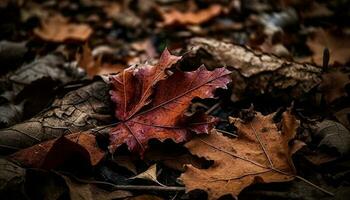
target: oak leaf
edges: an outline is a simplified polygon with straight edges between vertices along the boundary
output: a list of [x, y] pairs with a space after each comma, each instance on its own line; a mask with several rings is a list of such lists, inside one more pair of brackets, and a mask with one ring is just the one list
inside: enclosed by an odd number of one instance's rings
[[213, 126], [216, 120], [212, 117], [198, 114], [190, 124], [183, 115], [194, 97], [203, 98], [208, 98], [213, 97], [214, 90], [218, 88], [225, 88], [230, 79], [229, 78], [230, 71], [224, 68], [219, 68], [213, 71], [209, 71], [203, 66], [192, 72], [186, 72], [176, 71], [169, 77], [165, 71], [181, 58], [171, 55], [166, 49], [161, 56], [159, 63], [154, 66], [149, 65], [135, 66], [125, 69], [123, 72], [111, 77], [111, 82], [114, 88], [111, 92], [111, 97], [116, 105], [116, 110], [115, 115], [121, 122], [116, 125], [110, 132], [110, 151], [114, 152], [116, 148], [125, 143], [131, 151], [138, 152], [142, 155], [147, 147], [148, 141], [153, 138], [163, 141], [170, 138], [176, 142], [181, 142], [186, 140], [191, 132], [202, 133], [207, 133]]
[[246, 187], [257, 182], [261, 182], [265, 183], [290, 181], [294, 178], [295, 170], [291, 158], [291, 148], [289, 148], [288, 143], [295, 135], [298, 122], [289, 112], [283, 114], [283, 118], [281, 122], [282, 127], [280, 131], [273, 121], [273, 114], [264, 116], [259, 113], [249, 122], [244, 122], [240, 119], [232, 118], [230, 120], [238, 129], [239, 138], [228, 138], [217, 132], [207, 135], [198, 137], [192, 140], [185, 145], [190, 151], [193, 154], [206, 159], [214, 161], [213, 165], [207, 169], [200, 169], [196, 168], [191, 165], [187, 165], [186, 172], [182, 174], [180, 178], [186, 186], [186, 190], [189, 191], [196, 189], [201, 189], [208, 192], [208, 199], [217, 199], [224, 195], [230, 194], [236, 196]]

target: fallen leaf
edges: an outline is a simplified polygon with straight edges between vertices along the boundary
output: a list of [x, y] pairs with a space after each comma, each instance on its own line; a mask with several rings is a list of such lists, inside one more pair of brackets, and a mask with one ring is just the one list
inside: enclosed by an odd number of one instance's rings
[[128, 156], [118, 156], [114, 158], [113, 157], [113, 161], [118, 165], [127, 169], [133, 173], [133, 174], [137, 174], [136, 166], [135, 165], [133, 161], [134, 161], [132, 157]]
[[193, 54], [189, 56], [194, 61], [197, 57], [200, 62], [205, 64], [210, 69], [215, 68], [218, 66], [226, 66], [231, 67], [234, 69], [231, 75], [233, 83], [231, 101], [237, 101], [243, 99], [246, 93], [265, 94], [269, 94], [273, 92], [284, 90], [288, 90], [288, 94], [293, 97], [298, 98], [309, 91], [321, 82], [321, 69], [313, 65], [299, 63], [282, 59], [273, 55], [266, 54], [258, 51], [254, 51], [248, 48], [230, 43], [208, 38], [194, 38], [190, 40], [187, 50]]
[[192, 12], [188, 11], [189, 12], [181, 12], [175, 9], [164, 11], [160, 9], [160, 13], [163, 18], [164, 21], [161, 23], [163, 26], [167, 26], [177, 24], [184, 25], [193, 24], [191, 25], [197, 24], [201, 24], [208, 21], [213, 18], [217, 16], [221, 13], [222, 9], [223, 8], [219, 5], [217, 4], [213, 4], [208, 7], [209, 8], [203, 9], [202, 9], [196, 12]]
[[12, 69], [17, 66], [21, 64], [24, 60], [25, 55], [28, 51], [27, 46], [26, 48], [26, 43], [19, 43], [2, 40], [4, 41], [0, 41], [0, 66], [1, 64], [0, 73], [1, 73], [9, 69]]
[[183, 172], [185, 171], [185, 166], [186, 164], [190, 164], [195, 167], [200, 168], [201, 167], [203, 163], [201, 159], [192, 155], [188, 153], [177, 155], [166, 153], [162, 151], [156, 150], [150, 150], [146, 152], [145, 156], [145, 160], [151, 161], [155, 161], [160, 162], [164, 165], [172, 169], [174, 169]]
[[156, 183], [162, 186], [167, 187], [161, 183], [157, 180], [157, 166], [158, 165], [154, 164], [151, 166], [145, 171], [135, 176], [130, 178], [131, 179], [142, 179], [151, 181]]
[[327, 103], [330, 103], [339, 98], [344, 96], [348, 96], [346, 91], [345, 86], [350, 83], [350, 73], [346, 73], [339, 70], [335, 70], [337, 71], [333, 71], [322, 74], [322, 81], [319, 87], [323, 94]]
[[187, 191], [198, 189], [202, 189], [208, 193], [208, 199], [217, 199], [224, 195], [230, 194], [236, 197], [245, 188], [252, 184], [259, 182], [265, 183], [290, 181], [294, 178], [295, 170], [291, 158], [291, 150], [287, 144], [295, 136], [298, 125], [298, 121], [288, 112], [284, 112], [281, 123], [282, 127], [281, 132], [273, 121], [274, 114], [264, 116], [259, 113], [249, 122], [245, 122], [237, 118], [230, 118], [230, 122], [236, 126], [239, 134], [238, 138], [229, 138], [224, 136], [218, 132], [207, 135], [196, 137], [185, 145], [191, 153], [198, 156], [214, 162], [212, 166], [207, 169], [199, 169], [192, 166], [188, 165], [185, 173], [182, 174], [180, 178], [184, 183]]
[[120, 65], [116, 64], [104, 63], [102, 63], [102, 55], [100, 55], [96, 59], [93, 55], [91, 50], [87, 43], [85, 44], [82, 49], [82, 53], [76, 55], [76, 58], [78, 66], [84, 69], [90, 77], [92, 77], [96, 75], [104, 75], [109, 74], [118, 73], [124, 70], [124, 67]]
[[303, 156], [314, 165], [318, 166], [323, 164], [331, 162], [336, 160], [340, 157], [333, 155], [329, 154], [325, 152], [316, 151]]
[[[197, 121], [190, 124], [184, 122], [186, 118], [183, 115], [194, 97], [205, 98], [213, 97], [214, 90], [218, 88], [225, 88], [229, 80], [229, 71], [224, 68], [219, 68], [213, 71], [207, 71], [204, 66], [192, 72], [182, 72], [177, 70], [171, 76], [167, 77], [166, 70], [180, 58], [170, 54], [166, 49], [162, 55], [158, 64], [154, 66], [149, 65], [133, 66], [114, 76], [111, 76], [111, 82], [113, 86], [111, 93], [111, 98], [115, 102], [116, 106], [115, 116], [121, 121], [110, 133], [110, 151], [114, 153], [115, 149], [126, 142], [129, 150], [143, 154], [148, 145], [148, 141], [153, 138], [163, 141], [167, 139], [172, 139], [176, 142], [180, 142], [185, 141], [188, 137], [190, 132], [205, 133], [210, 130], [215, 122], [214, 118], [207, 116], [197, 116]], [[140, 111], [140, 110], [146, 106], [146, 110]]]
[[[71, 68], [67, 66], [64, 66], [65, 60], [63, 56], [59, 54], [50, 54], [34, 60], [33, 62], [23, 65], [17, 69], [6, 74], [0, 76], [1, 83], [0, 88], [0, 98], [3, 99], [0, 104], [3, 108], [0, 109], [4, 112], [0, 116], [1, 125], [10, 126], [20, 122], [24, 118], [28, 118], [33, 116], [46, 107], [51, 101], [54, 96], [54, 89], [69, 82], [78, 80], [83, 77], [83, 74], [79, 72], [76, 68]], [[0, 126], [0, 128], [5, 128], [4, 126]]]
[[311, 8], [309, 8], [306, 10], [301, 12], [300, 15], [303, 16], [301, 17], [306, 19], [310, 18], [314, 18], [329, 17], [333, 15], [334, 14], [327, 6], [327, 5], [319, 3], [315, 1], [313, 1], [311, 5]]
[[337, 122], [329, 120], [324, 120], [316, 125], [317, 127], [315, 132], [314, 135], [316, 138], [320, 139], [319, 147], [324, 147], [332, 149], [335, 149], [337, 153], [341, 155], [345, 155], [349, 153], [350, 151], [350, 133], [348, 129], [347, 129], [341, 124]]
[[339, 111], [334, 114], [338, 121], [342, 124], [347, 128], [350, 130], [350, 108], [345, 108]]
[[89, 162], [93, 166], [97, 165], [99, 161], [101, 161], [105, 154], [102, 150], [98, 148], [94, 135], [86, 133], [76, 133], [67, 136], [52, 140], [47, 141], [25, 149], [19, 151], [9, 156], [15, 160], [26, 166], [48, 169], [52, 169], [59, 166], [63, 164], [77, 154]]
[[93, 31], [89, 25], [85, 24], [80, 24], [70, 23], [67, 21], [69, 20], [64, 17], [60, 15], [53, 15], [55, 16], [48, 17], [42, 20], [41, 23], [41, 27], [35, 28], [34, 30], [34, 34], [44, 40], [54, 42], [63, 42], [68, 40], [79, 41], [85, 41], [89, 38]]
[[119, 190], [111, 191], [107, 191], [100, 188], [92, 184], [84, 183], [80, 183], [72, 179], [67, 176], [60, 174], [60, 176], [64, 179], [67, 186], [68, 186], [70, 199], [73, 200], [103, 200], [124, 199], [133, 195], [131, 194], [133, 193], [126, 191]]
[[0, 196], [4, 195], [6, 191], [11, 189], [14, 190], [14, 188], [19, 188], [23, 187], [20, 185], [24, 184], [25, 180], [26, 170], [22, 168], [13, 162], [10, 161], [2, 158], [0, 160]]
[[341, 64], [345, 64], [350, 61], [350, 37], [342, 35], [337, 35], [323, 29], [316, 29], [312, 35], [308, 39], [306, 44], [310, 49], [313, 53], [312, 59], [317, 65], [322, 66], [323, 64], [323, 53], [325, 48], [328, 48], [330, 55], [329, 65], [334, 65], [336, 62]]
[[113, 113], [112, 104], [108, 93], [109, 89], [108, 84], [107, 84], [101, 80], [96, 80], [89, 84], [82, 87], [82, 85], [78, 85], [78, 88], [67, 93], [62, 98], [58, 98], [44, 111], [32, 118], [5, 129], [0, 130], [0, 154], [7, 154], [12, 153], [16, 150], [26, 148], [50, 139], [54, 139], [62, 136], [68, 134], [81, 131], [85, 131], [100, 125], [110, 123], [113, 117]]

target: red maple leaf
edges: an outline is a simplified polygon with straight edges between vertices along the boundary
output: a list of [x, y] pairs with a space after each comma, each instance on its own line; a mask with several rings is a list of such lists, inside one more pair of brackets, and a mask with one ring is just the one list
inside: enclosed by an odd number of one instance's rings
[[197, 115], [195, 121], [191, 120], [185, 120], [184, 113], [194, 97], [205, 98], [213, 97], [214, 90], [218, 88], [226, 88], [226, 84], [230, 81], [229, 74], [231, 72], [224, 68], [218, 68], [213, 71], [209, 71], [203, 66], [192, 72], [183, 72], [178, 70], [168, 77], [166, 71], [181, 58], [171, 55], [167, 49], [162, 54], [157, 66], [145, 65], [137, 67], [130, 67], [124, 70], [123, 72], [111, 77], [111, 81], [113, 88], [111, 92], [111, 98], [116, 104], [116, 109], [115, 116], [121, 121], [110, 131], [110, 151], [114, 153], [115, 149], [126, 142], [129, 150], [138, 152], [142, 155], [147, 147], [148, 141], [153, 138], [163, 141], [166, 139], [171, 139], [178, 143], [186, 140], [191, 132], [200, 133], [206, 133], [213, 128], [216, 119], [212, 117], [201, 115]]

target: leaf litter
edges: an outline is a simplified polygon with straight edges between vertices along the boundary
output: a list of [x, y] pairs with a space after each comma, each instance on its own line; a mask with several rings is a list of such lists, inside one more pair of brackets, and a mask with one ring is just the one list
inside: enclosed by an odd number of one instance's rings
[[0, 128], [0, 199], [227, 199], [328, 199], [332, 194], [338, 199], [346, 199], [350, 194], [347, 182], [349, 121], [349, 26], [345, 22], [349, 20], [347, 1], [239, 1], [184, 1], [174, 0], [130, 1], [89, 1], [8, 1], [0, 2]]

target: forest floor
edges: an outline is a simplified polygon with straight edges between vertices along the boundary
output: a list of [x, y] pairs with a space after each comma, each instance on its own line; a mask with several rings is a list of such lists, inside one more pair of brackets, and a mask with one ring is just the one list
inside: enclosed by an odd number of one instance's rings
[[350, 17], [350, 0], [281, 0], [277, 1], [261, 0], [188, 0], [123, 0], [119, 1], [69, 0], [5, 0], [0, 3], [0, 199], [90, 200], [127, 199], [145, 200], [172, 199], [301, 199], [309, 200], [347, 199], [350, 194]]

